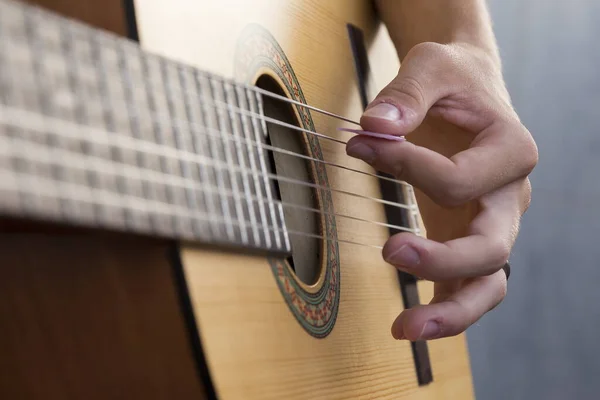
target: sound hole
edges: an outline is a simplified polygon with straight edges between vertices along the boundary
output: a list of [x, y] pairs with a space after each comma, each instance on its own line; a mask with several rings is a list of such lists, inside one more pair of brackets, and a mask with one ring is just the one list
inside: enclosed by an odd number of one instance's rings
[[[306, 208], [319, 209], [318, 198], [313, 187], [279, 180], [274, 182], [275, 191], [284, 205], [284, 216], [287, 228], [294, 231], [320, 235], [322, 231], [320, 226], [321, 222], [320, 215], [315, 212], [307, 211]], [[298, 278], [303, 282], [310, 285], [316, 283], [319, 277], [321, 269], [321, 252], [320, 239], [312, 237], [291, 234], [290, 239], [292, 246], [292, 256], [287, 260]], [[297, 181], [314, 183], [313, 172], [310, 161], [279, 152], [269, 150], [268, 154], [272, 169], [277, 175], [291, 178]], [[267, 123], [268, 133], [267, 142], [272, 146], [308, 156], [306, 137], [301, 132], [272, 123]], [[282, 101], [264, 96], [265, 115], [274, 119], [288, 123], [296, 126], [300, 126], [291, 105]], [[257, 86], [280, 95], [286, 95], [278, 83], [269, 76], [262, 76], [257, 82]], [[305, 209], [294, 207], [295, 204]]]

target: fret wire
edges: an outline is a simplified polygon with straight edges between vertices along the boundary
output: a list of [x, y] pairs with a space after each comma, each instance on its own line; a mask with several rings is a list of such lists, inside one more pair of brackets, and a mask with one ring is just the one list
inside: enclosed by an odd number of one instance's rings
[[[263, 175], [267, 170], [265, 159], [266, 154], [261, 147], [263, 143], [263, 138], [261, 138], [262, 131], [255, 118], [251, 118], [251, 130], [250, 135], [254, 136], [254, 141], [257, 145], [256, 150], [252, 152], [258, 168], [254, 170], [255, 175], [262, 180], [261, 184], [259, 185], [261, 194], [266, 200], [266, 205], [263, 209], [264, 212], [261, 215], [264, 221], [268, 221], [274, 226], [276, 225], [276, 220], [274, 216], [274, 210], [272, 204], [271, 188], [269, 180]], [[265, 231], [265, 238], [267, 246], [271, 247], [271, 241], [274, 241], [277, 247], [280, 247], [280, 242], [277, 238], [278, 236], [275, 232], [269, 231]], [[249, 108], [254, 111], [254, 104], [252, 101], [252, 95], [248, 95], [244, 97], [247, 102]]]
[[[261, 199], [263, 199], [263, 189], [266, 191], [266, 186], [264, 189], [260, 182], [261, 180], [259, 168], [260, 160], [260, 143], [258, 142], [252, 141], [251, 137], [256, 128], [254, 122], [247, 116], [243, 116], [242, 120], [243, 124], [243, 136], [247, 144], [251, 142], [255, 144], [255, 149], [251, 149], [248, 144], [248, 153], [250, 164], [250, 168], [257, 196]], [[248, 93], [246, 90], [236, 87], [236, 91], [238, 91], [238, 103], [242, 108], [249, 109]], [[267, 212], [265, 202], [261, 202], [259, 205], [259, 213], [261, 221], [267, 221]], [[264, 238], [268, 246], [270, 246], [270, 232], [266, 230], [264, 232]]]
[[[199, 143], [199, 134], [201, 131], [197, 128], [201, 125], [197, 122], [199, 113], [203, 112], [196, 103], [191, 102], [199, 97], [197, 96], [191, 96], [192, 91], [196, 86], [196, 81], [193, 73], [190, 68], [186, 68], [186, 73], [181, 72], [181, 74], [187, 77], [186, 84], [181, 83], [181, 87], [189, 86], [191, 91], [184, 91], [183, 95], [185, 106], [186, 104], [187, 123], [190, 134], [193, 153], [198, 154], [203, 154], [203, 146]], [[204, 203], [209, 212], [216, 215], [217, 206], [215, 203], [213, 195], [204, 195]], [[197, 164], [197, 171], [200, 176], [200, 180], [207, 183], [211, 182], [207, 169], [202, 168], [200, 164]], [[212, 224], [209, 224], [209, 228], [213, 237], [221, 237], [220, 230]], [[204, 141], [205, 137], [201, 137], [200, 140]]]
[[[197, 118], [197, 113], [201, 111], [197, 105], [193, 111], [190, 103], [191, 97], [186, 94], [184, 88], [188, 86], [195, 88], [195, 81], [192, 74], [187, 74], [190, 80], [187, 85], [184, 81], [183, 67], [173, 63], [170, 67], [171, 75], [171, 79], [177, 88], [177, 92], [171, 96], [173, 103], [178, 105], [177, 109], [179, 114], [184, 116], [184, 121], [188, 122], [183, 124], [185, 135], [180, 135], [185, 151], [202, 152], [202, 146], [198, 146], [197, 137], [199, 133], [194, 131], [195, 126], [192, 122], [192, 118]], [[213, 196], [218, 196], [219, 192], [208, 195], [204, 192], [200, 191], [202, 202], [201, 208], [212, 212], [217, 209], [214, 207]], [[204, 168], [196, 163], [190, 161], [185, 163], [190, 166], [192, 171], [197, 175], [199, 180]], [[212, 224], [209, 229], [214, 236], [215, 230]], [[204, 179], [205, 184], [211, 183], [206, 179]], [[201, 229], [200, 224], [197, 228]]]
[[[40, 111], [40, 115], [46, 115], [60, 118], [53, 110], [54, 101], [50, 101], [51, 93], [49, 86], [53, 85], [54, 81], [48, 81], [39, 78], [44, 75], [44, 68], [55, 67], [51, 59], [44, 63], [42, 61], [44, 55], [49, 54], [48, 46], [42, 46], [41, 40], [51, 40], [53, 36], [52, 25], [48, 26], [44, 36], [40, 35], [38, 31], [39, 27], [39, 20], [41, 17], [39, 13], [33, 13], [29, 14], [23, 14], [23, 19], [26, 35], [26, 40], [30, 44], [31, 52], [31, 64], [33, 75], [33, 82], [38, 89], [36, 99], [37, 107]], [[60, 165], [54, 165], [43, 173], [48, 174], [54, 179], [58, 179], [66, 173]], [[46, 145], [52, 148], [62, 148], [61, 137], [46, 137], [45, 140]], [[51, 209], [53, 214], [60, 213], [61, 208], [64, 212], [66, 205], [60, 201], [55, 203], [45, 204], [45, 207]], [[30, 203], [26, 198], [25, 206], [34, 208], [39, 206], [39, 204]]]
[[[266, 126], [265, 119], [264, 104], [261, 96], [257, 93], [255, 97], [257, 100], [259, 118], [262, 119], [262, 124], [264, 131], [265, 136], [268, 134], [268, 130]], [[278, 223], [285, 227], [285, 220], [283, 208], [280, 203], [278, 206], [278, 215], [279, 219]], [[283, 240], [284, 238], [286, 248], [290, 248], [291, 244], [288, 236], [286, 232], [283, 232]], [[276, 191], [273, 189], [274, 193]]]
[[[63, 149], [56, 149], [50, 150], [46, 147], [23, 139], [15, 138], [8, 140], [0, 137], [0, 143], [5, 143], [0, 153], [14, 157], [16, 153], [21, 159], [27, 159], [31, 162], [42, 163], [50, 165], [63, 163], [71, 168], [76, 168], [121, 176], [130, 179], [137, 179], [166, 186], [171, 185], [178, 188], [201, 191], [217, 192], [217, 188], [204, 185], [184, 177], [171, 176], [161, 171], [145, 170], [137, 166], [122, 164], [117, 168], [107, 159], [96, 157], [88, 157]], [[323, 215], [331, 215], [391, 228], [408, 231], [415, 231], [410, 229], [382, 222], [369, 220], [354, 216], [337, 213], [332, 213], [294, 203], [287, 203], [280, 200], [274, 200], [278, 206], [298, 209]], [[252, 195], [247, 199], [256, 202], [264, 202], [265, 200]], [[230, 198], [236, 195], [230, 190], [224, 190], [225, 194]], [[7, 149], [14, 148], [15, 142], [17, 151], [12, 153]], [[55, 157], [47, 155], [51, 152]]]
[[[148, 73], [144, 61], [139, 52], [135, 51], [134, 56], [125, 61], [125, 72], [129, 77], [130, 86], [128, 91], [134, 99], [135, 96], [137, 103], [143, 103], [147, 107], [139, 107], [139, 111], [131, 105], [129, 111], [133, 123], [132, 128], [132, 137], [142, 140], [146, 137], [150, 140], [155, 140], [156, 136], [156, 127], [154, 119], [150, 117], [152, 104], [150, 94], [151, 89], [147, 84]], [[149, 154], [142, 152], [136, 152], [143, 154], [139, 158], [138, 163], [148, 169], [158, 171], [163, 171], [161, 156], [156, 154]], [[170, 195], [168, 191], [165, 187], [159, 187], [147, 185], [146, 197], [158, 200], [168, 199]], [[150, 219], [150, 225], [155, 231], [171, 229], [171, 220], [162, 216], [156, 215], [152, 215]], [[131, 68], [135, 68], [137, 75], [131, 72]], [[143, 113], [148, 115], [139, 115]]]
[[[155, 59], [149, 57], [140, 57], [140, 62], [142, 69], [142, 73], [144, 77], [144, 86], [146, 98], [151, 115], [159, 109], [155, 98], [155, 92], [160, 89], [154, 85], [158, 85], [152, 77], [152, 73], [150, 69], [150, 62]], [[161, 121], [152, 118], [152, 133], [157, 144], [162, 143], [161, 136]], [[159, 199], [164, 196], [167, 200], [166, 203], [175, 204], [174, 195], [171, 189], [162, 186], [157, 194]], [[156, 154], [157, 166], [159, 170], [164, 171], [168, 169], [166, 159], [160, 154]], [[163, 229], [167, 229], [170, 231], [176, 231], [175, 222], [172, 218], [168, 218], [168, 226], [164, 220], [160, 222], [164, 224]]]
[[[0, 100], [2, 104], [10, 105], [12, 99], [12, 103], [19, 104], [18, 98], [23, 93], [15, 89], [15, 80], [13, 77], [20, 73], [20, 82], [23, 86], [28, 84], [33, 85], [33, 78], [34, 74], [31, 60], [32, 56], [30, 47], [26, 46], [15, 46], [15, 43], [4, 40], [0, 40], [0, 62], [8, 68], [0, 68]], [[16, 38], [15, 42], [26, 36], [24, 25], [19, 23], [24, 17], [21, 13], [17, 13], [15, 9], [9, 8], [6, 12], [0, 13], [0, 25], [4, 30], [8, 30]], [[0, 197], [0, 201], [3, 206], [18, 212], [28, 203], [29, 198], [20, 193], [9, 193]], [[8, 53], [13, 57], [27, 58], [25, 63], [27, 67], [17, 71], [13, 71], [16, 67], [12, 66], [8, 59]], [[7, 135], [8, 137], [17, 136], [19, 131], [26, 132], [20, 126], [2, 126], [1, 133]], [[8, 168], [17, 172], [22, 169], [18, 160], [10, 158], [7, 163]], [[0, 116], [2, 111], [0, 106]]]
[[[139, 139], [143, 138], [141, 131], [140, 121], [134, 106], [135, 98], [130, 62], [135, 58], [128, 57], [125, 46], [118, 47], [118, 62], [120, 75], [122, 79], [124, 90], [124, 97], [129, 123], [129, 128], [132, 136]], [[151, 168], [148, 161], [145, 153], [136, 151], [134, 156], [135, 160], [135, 166], [141, 169]], [[140, 178], [141, 184], [141, 191], [144, 198], [156, 198], [156, 194], [152, 186]], [[148, 227], [155, 226], [159, 223], [153, 218], [148, 216], [142, 220], [143, 216], [138, 216], [135, 223]]]
[[[88, 124], [87, 114], [84, 106], [88, 103], [83, 99], [85, 98], [80, 81], [80, 70], [79, 66], [82, 61], [78, 56], [77, 50], [78, 50], [77, 42], [71, 24], [64, 29], [63, 48], [67, 60], [72, 64], [72, 70], [68, 77], [68, 83], [73, 97], [81, 101], [74, 101], [73, 118], [78, 124], [84, 125]], [[73, 219], [81, 218], [90, 219], [92, 223], [96, 223], [98, 218], [98, 211], [96, 206], [92, 205], [85, 205], [72, 203], [73, 208], [72, 212], [79, 215]], [[88, 185], [93, 185], [97, 178], [91, 170], [84, 171], [82, 180]], [[90, 156], [89, 149], [85, 141], [78, 141], [77, 146], [82, 154]]]
[[[189, 100], [189, 95], [186, 95], [182, 90], [181, 96], [177, 96], [177, 101], [180, 101], [183, 110], [179, 111], [184, 114], [184, 121], [188, 122], [185, 124], [186, 134], [182, 136], [183, 150], [194, 152], [197, 148], [195, 142], [195, 134], [192, 126], [193, 114]], [[201, 172], [199, 166], [192, 163], [186, 163], [188, 166], [190, 179], [193, 181], [201, 181]], [[176, 77], [179, 88], [184, 88], [186, 85], [182, 66], [176, 66]], [[199, 195], [195, 200], [201, 199], [201, 203], [202, 209], [208, 209], [211, 213], [214, 209], [209, 208], [206, 194], [202, 190]], [[194, 224], [196, 231], [203, 232], [202, 226], [198, 224]], [[214, 235], [213, 228], [209, 223], [209, 229], [212, 235]], [[195, 196], [195, 192], [192, 192]]]
[[[176, 89], [164, 91], [167, 103], [167, 107], [171, 120], [177, 119], [176, 112], [175, 101], [174, 97], [177, 97], [180, 88], [174, 85], [177, 85], [177, 81], [170, 85], [170, 75], [168, 70], [170, 67], [162, 60], [160, 64], [163, 81], [165, 83], [165, 87], [168, 83], [170, 87]], [[182, 125], [170, 124], [173, 132], [172, 136], [174, 140], [175, 148], [188, 151], [188, 147], [183, 144]], [[198, 203], [195, 192], [189, 187], [185, 187], [185, 195], [187, 202], [189, 208], [193, 210], [197, 208]], [[179, 160], [179, 165], [183, 176], [191, 181], [192, 176], [188, 161]], [[192, 224], [191, 229], [196, 229], [196, 224]]]
[[[99, 79], [99, 91], [104, 95], [99, 99], [95, 96], [95, 100], [100, 102], [104, 117], [104, 123], [110, 132], [118, 132], [123, 135], [131, 135], [131, 117], [128, 111], [123, 80], [113, 79], [113, 77], [119, 77], [122, 69], [119, 63], [119, 47], [117, 39], [106, 37], [99, 37], [99, 40], [95, 41], [98, 62], [97, 75]], [[120, 163], [127, 163], [134, 162], [136, 152], [113, 145], [109, 142], [107, 146], [111, 159], [116, 160]], [[118, 192], [125, 194], [136, 192], [139, 181], [133, 180], [126, 181], [123, 177], [116, 177]], [[128, 210], [124, 210], [125, 217], [122, 222], [126, 227], [135, 225], [139, 220], [132, 207]]]
[[[99, 54], [97, 39], [89, 30], [78, 29], [79, 45], [84, 47], [78, 49], [82, 52], [87, 49], [88, 63], [88, 67], [87, 71], [83, 68], [79, 69], [81, 81], [85, 81], [88, 89], [83, 91], [82, 96], [77, 98], [80, 103], [84, 105], [84, 113], [82, 117], [84, 124], [95, 127], [100, 131], [104, 130], [106, 125], [104, 115], [104, 105], [101, 99], [98, 98], [98, 94], [101, 90], [101, 86], [98, 69], [98, 52]], [[97, 143], [82, 141], [81, 147], [84, 154], [93, 155], [97, 155], [106, 158], [110, 158], [110, 152], [109, 145], [98, 145]], [[87, 177], [88, 182], [92, 187], [97, 188], [112, 187], [112, 182], [106, 182], [108, 178], [90, 171]], [[92, 204], [94, 219], [99, 220], [106, 217], [106, 210], [99, 204]], [[97, 133], [103, 136], [108, 140], [108, 133]], [[78, 28], [73, 25], [73, 29]]]
[[[214, 124], [211, 111], [204, 102], [200, 102], [201, 115], [202, 115], [204, 121], [204, 125], [210, 129]], [[221, 190], [219, 198], [220, 203], [223, 214], [230, 221], [232, 220], [231, 213], [231, 208], [228, 199], [224, 197]], [[221, 152], [217, 149], [218, 141], [214, 141], [212, 137], [207, 137], [209, 155], [213, 159], [219, 159]], [[221, 169], [217, 169], [212, 171], [216, 179], [217, 183], [217, 187], [223, 188], [227, 187], [225, 180], [225, 175]], [[195, 76], [197, 90], [200, 98], [202, 97], [206, 90], [206, 84], [197, 73]], [[234, 233], [229, 223], [226, 227], [226, 231], [229, 238], [233, 240]], [[208, 85], [210, 90], [210, 82]]]
[[[238, 185], [237, 175], [232, 173], [235, 164], [233, 158], [234, 154], [231, 150], [230, 141], [220, 141], [220, 147], [222, 150], [224, 155], [225, 161], [230, 168], [227, 169], [227, 173], [231, 187], [236, 195], [233, 200], [236, 215], [240, 221], [246, 220], [242, 207], [242, 200], [239, 194], [240, 192]], [[230, 132], [229, 125], [224, 115], [225, 109], [215, 110], [215, 117], [216, 126], [218, 130], [227, 134]], [[213, 80], [209, 80], [210, 85], [209, 85], [211, 96], [211, 98], [222, 98], [224, 94], [221, 87], [220, 89]], [[241, 239], [244, 244], [248, 243], [247, 229], [243, 221], [240, 225], [240, 231]]]
[[[256, 118], [252, 117], [253, 123], [255, 139], [256, 143], [258, 143], [259, 157], [260, 166], [264, 183], [266, 194], [268, 201], [269, 214], [273, 225], [277, 225], [277, 219], [273, 204], [274, 197], [273, 196], [271, 183], [267, 176], [268, 170], [266, 165], [267, 153], [262, 147], [263, 142], [265, 138], [259, 136], [263, 133], [266, 136], [267, 130], [264, 120], [260, 121], [261, 127], [260, 129], [256, 124]], [[253, 114], [257, 115], [263, 111], [262, 108], [261, 97], [252, 95], [248, 97], [250, 107]], [[277, 247], [281, 247], [281, 241], [280, 236], [274, 233], [275, 242]]]
[[[238, 162], [242, 169], [246, 170], [250, 167], [247, 161], [248, 153], [251, 149], [249, 146], [245, 147], [242, 145], [241, 140], [242, 135], [241, 130], [243, 129], [241, 119], [239, 115], [229, 111], [229, 119], [233, 133], [232, 135], [227, 135], [227, 137], [235, 141], [235, 145]], [[259, 231], [256, 225], [258, 221], [256, 217], [256, 211], [254, 207], [254, 202], [246, 203], [248, 215], [251, 223], [250, 228], [252, 232], [252, 236], [255, 244], [259, 244], [260, 240]], [[223, 84], [225, 99], [228, 104], [234, 103], [239, 106], [239, 102], [237, 95], [233, 86]], [[249, 179], [247, 174], [239, 174], [241, 179], [245, 197], [248, 198], [252, 196], [251, 183], [251, 179]]]
[[[96, 65], [95, 72], [99, 82], [98, 89], [100, 96], [98, 96], [100, 103], [102, 119], [105, 128], [107, 132], [106, 135], [110, 135], [117, 131], [116, 111], [110, 102], [112, 98], [108, 80], [106, 74], [108, 67], [105, 60], [106, 52], [110, 51], [111, 44], [109, 40], [114, 38], [95, 36], [91, 36], [92, 44], [92, 54]], [[120, 222], [127, 221], [131, 222], [135, 219], [130, 210], [126, 209], [122, 210], [124, 218], [113, 213], [106, 209], [102, 209], [105, 218], [114, 218]], [[122, 149], [117, 146], [111, 145], [110, 141], [107, 141], [107, 151], [110, 158], [114, 160], [125, 160]], [[126, 193], [128, 184], [119, 175], [115, 179], [117, 189], [122, 193]]]
[[[92, 45], [92, 56], [95, 63], [99, 68], [94, 69], [97, 79], [99, 83], [98, 87], [101, 112], [103, 127], [106, 131], [106, 135], [114, 131], [112, 119], [110, 113], [110, 108], [105, 104], [108, 99], [108, 95], [106, 87], [106, 77], [104, 73], [105, 68], [103, 68], [102, 55], [102, 50], [103, 46], [99, 43], [100, 37], [95, 37], [90, 37]], [[111, 158], [114, 159], [114, 150], [110, 143], [107, 143], [107, 149]], [[119, 184], [117, 179], [116, 183], [118, 188]], [[100, 210], [104, 212], [106, 210]]]

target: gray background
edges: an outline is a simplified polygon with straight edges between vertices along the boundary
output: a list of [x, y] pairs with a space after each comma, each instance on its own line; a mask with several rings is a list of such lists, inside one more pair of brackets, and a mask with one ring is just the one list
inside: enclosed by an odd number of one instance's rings
[[596, 177], [600, 171], [600, 45], [600, 0], [488, 0], [503, 60], [505, 77], [516, 108], [525, 124], [535, 137], [540, 151], [540, 162], [532, 175], [533, 197], [532, 206], [524, 218], [521, 233], [512, 257], [513, 270], [509, 284], [508, 296], [503, 304], [467, 331], [477, 397], [481, 400], [517, 399], [600, 399], [600, 337], [600, 292], [596, 289], [600, 278], [600, 179]]

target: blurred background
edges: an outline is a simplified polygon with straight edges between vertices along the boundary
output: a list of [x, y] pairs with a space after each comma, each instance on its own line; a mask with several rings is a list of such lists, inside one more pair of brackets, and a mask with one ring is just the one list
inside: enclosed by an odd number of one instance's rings
[[511, 259], [512, 271], [507, 298], [500, 307], [487, 315], [467, 332], [477, 398], [482, 400], [509, 399], [600, 399], [600, 346], [597, 342], [600, 328], [600, 202], [600, 72], [597, 68], [600, 63], [600, 0], [488, 0], [503, 61], [505, 76], [515, 106], [524, 123], [534, 135], [540, 151], [540, 161], [532, 176], [533, 202], [523, 221], [522, 229]]

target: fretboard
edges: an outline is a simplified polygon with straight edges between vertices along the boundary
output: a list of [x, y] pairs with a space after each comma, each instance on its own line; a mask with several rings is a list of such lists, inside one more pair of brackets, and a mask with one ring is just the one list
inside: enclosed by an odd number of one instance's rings
[[146, 234], [210, 244], [240, 245], [251, 248], [282, 252], [291, 252], [280, 201], [275, 198], [264, 147], [266, 131], [261, 96], [252, 89], [142, 50], [136, 43], [12, 0], [0, 0], [0, 214]]

